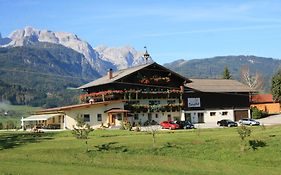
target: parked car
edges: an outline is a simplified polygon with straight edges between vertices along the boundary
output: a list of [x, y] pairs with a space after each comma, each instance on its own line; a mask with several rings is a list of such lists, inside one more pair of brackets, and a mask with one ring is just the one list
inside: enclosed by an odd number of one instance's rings
[[222, 126], [232, 127], [236, 127], [239, 125], [237, 123], [231, 120], [227, 119], [222, 119], [224, 120], [217, 121], [217, 125]]
[[253, 119], [248, 118], [244, 118], [240, 120], [239, 119], [239, 124], [248, 125], [260, 125], [260, 122], [257, 121]]
[[160, 126], [164, 129], [172, 129], [170, 130], [174, 129], [178, 129], [179, 127], [180, 126], [173, 121], [164, 121], [160, 123]]
[[194, 129], [195, 128], [193, 124], [189, 121], [176, 121], [175, 123], [179, 125], [179, 129]]

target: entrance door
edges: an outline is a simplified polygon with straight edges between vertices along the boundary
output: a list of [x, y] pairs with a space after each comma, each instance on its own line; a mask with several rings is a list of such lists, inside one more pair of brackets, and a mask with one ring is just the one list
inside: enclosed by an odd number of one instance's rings
[[172, 121], [171, 115], [169, 114], [168, 113], [167, 119], [168, 121]]
[[116, 116], [116, 114], [111, 114], [110, 120], [111, 118], [110, 124], [111, 126], [115, 126], [116, 122], [115, 124]]
[[148, 113], [148, 121], [152, 121], [152, 114], [150, 113]]
[[198, 123], [204, 123], [204, 113], [198, 113]]
[[248, 118], [248, 110], [237, 110], [239, 111], [234, 111], [234, 120], [237, 121], [243, 118]]
[[185, 113], [185, 121], [188, 121], [192, 122], [191, 117], [191, 113]]

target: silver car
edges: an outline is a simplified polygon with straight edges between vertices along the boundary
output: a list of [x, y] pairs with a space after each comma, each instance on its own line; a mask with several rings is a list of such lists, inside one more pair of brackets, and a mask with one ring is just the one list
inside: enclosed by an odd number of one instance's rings
[[257, 121], [249, 118], [244, 118], [238, 121], [240, 123], [238, 124], [247, 125], [260, 125], [260, 122]]

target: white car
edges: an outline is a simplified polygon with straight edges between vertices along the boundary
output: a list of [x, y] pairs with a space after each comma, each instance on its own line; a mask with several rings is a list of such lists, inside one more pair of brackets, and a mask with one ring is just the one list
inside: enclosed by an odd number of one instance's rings
[[257, 121], [249, 118], [244, 118], [238, 121], [240, 123], [238, 124], [247, 125], [260, 125], [260, 122]]

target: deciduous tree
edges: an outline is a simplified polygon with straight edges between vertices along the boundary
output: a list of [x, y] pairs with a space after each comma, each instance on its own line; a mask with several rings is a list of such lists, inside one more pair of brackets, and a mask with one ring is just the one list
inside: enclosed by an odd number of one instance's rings
[[89, 143], [87, 141], [89, 133], [93, 131], [94, 130], [90, 127], [91, 126], [84, 121], [84, 117], [80, 115], [77, 115], [76, 120], [76, 126], [72, 127], [74, 128], [73, 131], [72, 130], [74, 136], [78, 139], [85, 139], [85, 143], [87, 148], [86, 149], [87, 153], [89, 151], [88, 148], [87, 144]]
[[252, 75], [250, 72], [250, 70], [248, 66], [247, 65], [243, 65], [245, 66], [242, 66], [240, 71], [241, 79], [242, 82], [251, 88], [256, 90], [261, 91], [263, 90], [263, 79], [262, 75], [258, 72], [255, 73], [255, 75]]

